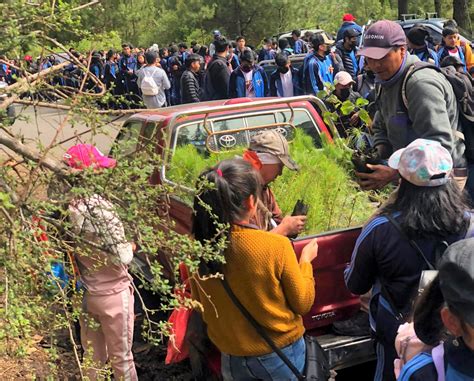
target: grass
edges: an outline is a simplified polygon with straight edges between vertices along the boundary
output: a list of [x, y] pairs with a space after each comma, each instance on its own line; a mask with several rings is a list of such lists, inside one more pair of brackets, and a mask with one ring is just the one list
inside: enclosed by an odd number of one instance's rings
[[[291, 157], [300, 165], [300, 171], [295, 172], [285, 169], [282, 175], [274, 181], [271, 187], [274, 192], [280, 207], [285, 215], [291, 213], [297, 200], [300, 199], [310, 206], [306, 225], [305, 234], [311, 234], [363, 224], [375, 212], [374, 205], [370, 200], [368, 193], [361, 191], [357, 184], [353, 181], [347, 168], [340, 159], [344, 155], [343, 148], [333, 144], [329, 148], [327, 145], [322, 149], [315, 148], [311, 138], [302, 131], [297, 131], [295, 138], [290, 145]], [[218, 161], [240, 155], [242, 150], [227, 152], [219, 154], [212, 154], [205, 159], [193, 145], [186, 145], [177, 148], [173, 157], [170, 168], [167, 174], [170, 179], [177, 183], [193, 188], [196, 180], [200, 172], [207, 167], [215, 165]], [[183, 193], [180, 195], [190, 202], [193, 195]]]

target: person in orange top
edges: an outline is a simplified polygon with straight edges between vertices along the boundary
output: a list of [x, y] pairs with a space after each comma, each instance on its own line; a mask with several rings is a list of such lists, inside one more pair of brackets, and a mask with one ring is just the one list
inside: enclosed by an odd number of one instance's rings
[[[202, 261], [198, 273], [191, 278], [192, 298], [202, 304], [203, 319], [206, 323], [209, 337], [221, 352], [221, 369], [224, 380], [248, 380], [265, 379], [294, 380], [295, 376], [285, 363], [277, 356], [233, 302], [224, 288], [223, 283], [215, 274], [222, 274], [237, 298], [275, 343], [284, 352], [299, 371], [303, 371], [305, 364], [304, 328], [302, 318], [310, 309], [314, 302], [315, 288], [311, 262], [317, 257], [318, 248], [316, 239], [312, 240], [303, 250], [298, 262], [289, 239], [284, 236], [261, 230], [250, 222], [256, 211], [256, 203], [260, 188], [259, 176], [249, 163], [241, 159], [225, 160], [201, 174], [200, 179], [215, 185], [196, 196], [194, 202], [193, 232], [195, 239], [202, 243], [211, 243], [222, 238], [227, 239], [227, 247], [222, 253], [226, 263]], [[227, 230], [222, 230], [222, 223], [231, 227]]]

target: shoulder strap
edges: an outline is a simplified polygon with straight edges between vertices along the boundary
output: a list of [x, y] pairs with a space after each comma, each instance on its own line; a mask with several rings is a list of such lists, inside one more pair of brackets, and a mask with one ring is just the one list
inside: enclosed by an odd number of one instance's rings
[[250, 323], [254, 327], [257, 332], [271, 348], [291, 370], [299, 381], [305, 380], [306, 377], [298, 371], [294, 365], [282, 351], [276, 345], [263, 328], [253, 317], [244, 306], [243, 306], [230, 287], [230, 286], [225, 278], [223, 278], [222, 283], [225, 290], [232, 301]]
[[416, 242], [408, 237], [396, 220], [391, 216], [390, 215], [386, 215], [387, 218], [390, 222], [396, 229], [403, 238], [407, 240], [412, 247], [417, 253], [425, 262], [430, 270], [436, 270], [434, 266], [428, 260], [423, 252]]
[[417, 62], [411, 65], [408, 70], [406, 74], [402, 83], [401, 92], [401, 96], [403, 104], [406, 110], [408, 110], [408, 100], [406, 94], [406, 85], [408, 81], [409, 78], [417, 71], [425, 68], [429, 68], [440, 72], [442, 71], [436, 66], [429, 63], [424, 62], [420, 61], [422, 62]]
[[440, 344], [432, 349], [432, 357], [437, 373], [438, 377], [437, 381], [445, 381], [445, 373], [444, 352], [444, 343], [440, 343]]

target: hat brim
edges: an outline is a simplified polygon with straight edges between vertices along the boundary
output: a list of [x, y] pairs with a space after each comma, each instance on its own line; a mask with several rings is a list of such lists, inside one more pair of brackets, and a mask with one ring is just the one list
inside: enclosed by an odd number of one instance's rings
[[390, 157], [388, 161], [388, 165], [390, 168], [398, 170], [399, 168], [400, 159], [402, 154], [405, 150], [405, 147], [394, 152]]
[[334, 43], [337, 41], [329, 39], [325, 37], [324, 38], [324, 42], [322, 43], [330, 45], [336, 44]]
[[381, 59], [385, 57], [392, 49], [391, 47], [386, 48], [376, 47], [363, 47], [357, 54], [358, 56], [362, 56], [373, 59]]
[[299, 170], [299, 166], [297, 165], [295, 161], [294, 161], [288, 156], [279, 156], [280, 161], [289, 169], [294, 171], [298, 171]]

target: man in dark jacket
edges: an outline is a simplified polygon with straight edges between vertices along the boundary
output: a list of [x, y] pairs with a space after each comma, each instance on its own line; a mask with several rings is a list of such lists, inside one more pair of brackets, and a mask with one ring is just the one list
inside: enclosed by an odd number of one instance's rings
[[275, 97], [289, 97], [303, 94], [302, 80], [298, 69], [292, 67], [286, 55], [280, 53], [276, 56], [275, 61], [277, 68], [270, 76], [270, 96]]
[[268, 79], [264, 70], [260, 66], [255, 65], [253, 52], [249, 51], [244, 51], [240, 58], [241, 65], [231, 73], [229, 84], [229, 98], [238, 98], [245, 97], [254, 98], [267, 97], [269, 92]]
[[341, 26], [338, 31], [336, 40], [338, 41], [343, 40], [343, 35], [345, 30], [350, 28], [354, 29], [359, 32], [362, 33], [362, 28], [355, 22], [356, 18], [351, 14], [344, 14], [343, 17], [343, 22]]
[[349, 28], [344, 31], [342, 41], [337, 42], [336, 47], [336, 53], [342, 61], [344, 68], [351, 76], [355, 80], [358, 74], [359, 69], [359, 65], [357, 57], [357, 40], [361, 33], [352, 28]]
[[208, 65], [204, 81], [204, 100], [211, 100], [228, 99], [228, 88], [231, 69], [227, 60], [227, 56], [229, 49], [229, 42], [224, 38], [214, 41], [216, 52]]
[[185, 63], [186, 69], [181, 77], [180, 84], [181, 99], [183, 104], [186, 103], [191, 103], [200, 102], [200, 87], [198, 79], [198, 73], [200, 70], [201, 65], [200, 62], [201, 58], [200, 55], [194, 53], [187, 56]]

